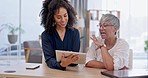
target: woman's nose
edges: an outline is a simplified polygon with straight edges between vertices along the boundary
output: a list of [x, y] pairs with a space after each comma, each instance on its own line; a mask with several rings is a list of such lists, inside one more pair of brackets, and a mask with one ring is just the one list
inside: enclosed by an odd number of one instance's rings
[[65, 21], [65, 18], [63, 16], [61, 21]]

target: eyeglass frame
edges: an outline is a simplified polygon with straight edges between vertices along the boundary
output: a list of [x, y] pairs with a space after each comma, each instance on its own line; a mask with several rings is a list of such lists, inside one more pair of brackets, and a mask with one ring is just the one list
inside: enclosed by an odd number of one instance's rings
[[100, 29], [102, 27], [105, 29], [107, 28], [105, 27], [111, 26], [115, 26], [113, 25], [105, 25], [105, 23], [102, 25], [99, 23], [100, 24], [96, 26]]

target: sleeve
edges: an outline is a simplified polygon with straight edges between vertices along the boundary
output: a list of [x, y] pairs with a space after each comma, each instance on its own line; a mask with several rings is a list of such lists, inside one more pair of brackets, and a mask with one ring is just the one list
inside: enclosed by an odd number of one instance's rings
[[55, 69], [65, 70], [66, 68], [67, 67], [62, 67], [60, 66], [60, 62], [57, 62], [56, 59], [55, 52], [53, 48], [52, 42], [53, 42], [49, 37], [47, 34], [48, 33], [43, 32], [42, 35], [42, 48], [43, 50], [46, 63], [48, 66], [49, 67]]
[[86, 55], [86, 64], [90, 61], [92, 60], [96, 60], [96, 53], [97, 53], [95, 49], [96, 47], [96, 45], [92, 42], [91, 46], [88, 51]]
[[79, 52], [80, 48], [80, 35], [78, 30], [76, 28], [74, 31], [73, 42], [73, 46], [72, 51], [77, 52]]
[[114, 70], [118, 70], [124, 67], [124, 66], [128, 67], [128, 62], [129, 52], [128, 54], [129, 50], [129, 46], [127, 42], [123, 40], [122, 41], [121, 40], [117, 46], [116, 51], [114, 53], [113, 57], [114, 61], [113, 59], [114, 65]]

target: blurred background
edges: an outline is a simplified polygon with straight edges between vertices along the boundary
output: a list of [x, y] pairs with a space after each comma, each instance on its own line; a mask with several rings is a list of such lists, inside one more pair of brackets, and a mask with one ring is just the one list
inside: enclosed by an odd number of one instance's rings
[[[97, 27], [98, 26], [101, 15], [107, 13], [111, 13], [117, 16], [120, 20], [121, 25], [120, 30], [118, 34], [118, 37], [123, 38], [129, 43], [130, 47], [133, 51], [133, 59], [135, 68], [144, 68], [148, 67], [148, 62], [146, 62], [148, 55], [147, 56], [148, 50], [148, 20], [148, 1], [146, 0], [69, 0], [71, 5], [74, 7], [78, 14], [77, 15], [78, 20], [76, 25], [74, 26], [79, 29], [81, 38], [81, 52], [87, 52], [88, 48], [90, 45], [92, 41], [91, 42], [90, 37], [93, 33], [94, 34], [99, 37], [99, 33]], [[14, 60], [17, 59], [25, 59], [25, 56], [23, 42], [26, 41], [39, 41], [41, 44], [40, 40], [40, 36], [41, 34], [44, 30], [42, 26], [40, 24], [40, 19], [39, 15], [42, 7], [42, 4], [44, 0], [1, 0], [0, 5], [0, 62], [1, 66], [3, 63], [2, 61], [9, 58], [9, 59], [13, 58]], [[11, 37], [10, 39], [10, 35], [15, 35], [16, 35], [14, 39]], [[138, 64], [137, 66], [135, 66], [137, 63]], [[142, 64], [144, 65], [138, 65]]]

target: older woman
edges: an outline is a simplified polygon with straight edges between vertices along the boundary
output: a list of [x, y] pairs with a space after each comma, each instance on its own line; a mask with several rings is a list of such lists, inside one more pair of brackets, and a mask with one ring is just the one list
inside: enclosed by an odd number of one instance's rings
[[87, 51], [86, 63], [86, 67], [99, 68], [104, 68], [108, 70], [112, 70], [127, 69], [128, 67], [128, 56], [129, 56], [128, 54], [129, 46], [127, 42], [123, 39], [117, 37], [117, 31], [118, 31], [120, 26], [120, 22], [118, 18], [115, 16], [111, 14], [106, 14], [104, 15], [103, 15], [100, 21], [99, 25], [99, 29], [100, 35], [102, 37], [95, 37], [94, 34], [91, 38], [93, 41], [91, 47], [90, 46], [88, 53]]

